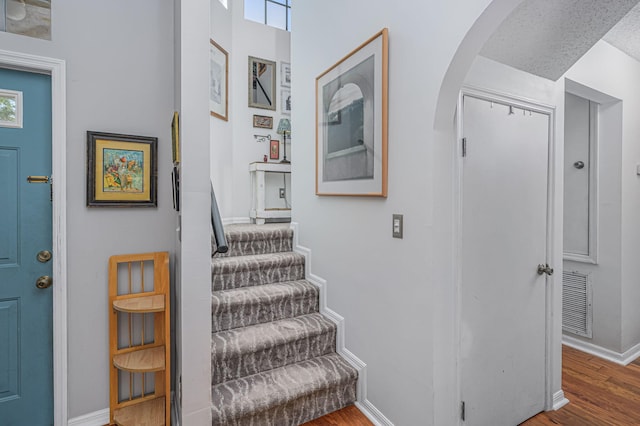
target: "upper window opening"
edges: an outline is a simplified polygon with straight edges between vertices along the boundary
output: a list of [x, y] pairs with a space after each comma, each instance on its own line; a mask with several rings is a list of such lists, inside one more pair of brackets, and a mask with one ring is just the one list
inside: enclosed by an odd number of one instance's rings
[[287, 31], [291, 31], [291, 8], [292, 0], [244, 0], [245, 11], [244, 13], [245, 19], [261, 23]]

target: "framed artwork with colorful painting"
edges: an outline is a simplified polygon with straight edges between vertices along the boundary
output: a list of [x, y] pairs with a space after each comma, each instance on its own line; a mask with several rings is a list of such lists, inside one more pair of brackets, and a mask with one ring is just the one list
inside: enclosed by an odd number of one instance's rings
[[157, 137], [126, 135], [87, 131], [87, 207], [157, 207]]

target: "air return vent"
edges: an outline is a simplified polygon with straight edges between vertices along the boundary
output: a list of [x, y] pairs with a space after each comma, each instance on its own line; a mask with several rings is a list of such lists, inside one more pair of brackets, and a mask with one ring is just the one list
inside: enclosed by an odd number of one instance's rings
[[563, 331], [590, 338], [592, 337], [592, 293], [590, 275], [576, 271], [563, 271], [563, 310], [562, 319]]

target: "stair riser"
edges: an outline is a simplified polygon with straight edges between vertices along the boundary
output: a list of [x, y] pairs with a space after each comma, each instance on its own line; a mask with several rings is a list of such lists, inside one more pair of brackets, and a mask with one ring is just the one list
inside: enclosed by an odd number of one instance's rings
[[[292, 238], [279, 238], [277, 239], [242, 241], [228, 241], [228, 249], [227, 253], [216, 254], [216, 257], [232, 257], [246, 255], [251, 255], [277, 253], [291, 251], [293, 246], [292, 242]], [[215, 251], [215, 245], [211, 248]]]
[[286, 404], [246, 417], [235, 419], [224, 420], [219, 417], [219, 413], [213, 410], [212, 425], [247, 426], [296, 426], [338, 410], [352, 404], [356, 401], [356, 379], [348, 383], [323, 390], [301, 398], [291, 401]]
[[334, 329], [319, 335], [311, 336], [294, 341], [281, 344], [252, 352], [237, 354], [227, 353], [226, 346], [233, 348], [235, 342], [224, 342], [214, 336], [212, 340], [212, 384], [215, 385], [226, 381], [248, 376], [324, 355], [335, 351], [336, 333]]
[[246, 268], [241, 267], [229, 272], [219, 272], [213, 269], [212, 274], [212, 290], [216, 291], [267, 284], [278, 282], [293, 281], [303, 279], [305, 274], [303, 263], [298, 263], [292, 264], [290, 263], [277, 266], [270, 266], [264, 267], [260, 265], [251, 269], [250, 266]]
[[240, 304], [229, 304], [217, 297], [215, 292], [212, 298], [212, 331], [215, 332], [258, 324], [309, 314], [318, 311], [318, 294], [316, 289], [310, 289], [302, 294], [292, 295], [266, 301], [252, 300], [247, 303]]

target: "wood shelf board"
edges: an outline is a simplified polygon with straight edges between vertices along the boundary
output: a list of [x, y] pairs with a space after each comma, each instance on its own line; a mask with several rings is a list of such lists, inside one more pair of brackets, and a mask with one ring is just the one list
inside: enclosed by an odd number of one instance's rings
[[113, 365], [120, 370], [131, 372], [145, 373], [165, 370], [165, 346], [160, 346], [158, 347], [148, 348], [117, 355], [113, 356]]
[[132, 313], [140, 313], [163, 312], [165, 309], [165, 298], [164, 294], [158, 294], [156, 295], [144, 296], [121, 299], [117, 299], [113, 301], [113, 308], [118, 311]]
[[158, 426], [165, 425], [165, 397], [161, 397], [136, 404], [114, 410], [113, 421], [116, 425], [123, 426]]

